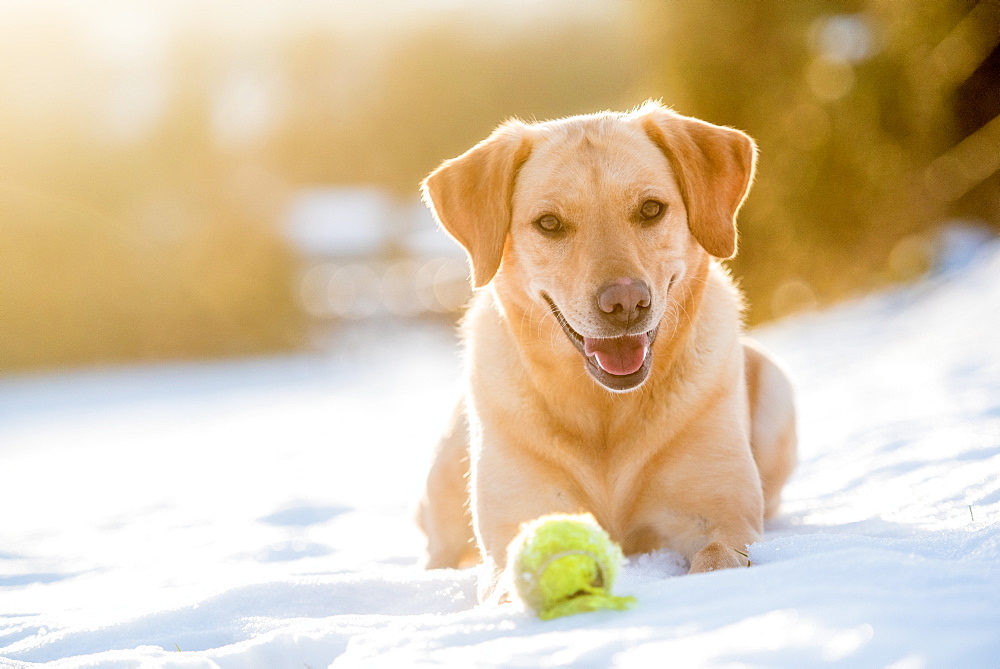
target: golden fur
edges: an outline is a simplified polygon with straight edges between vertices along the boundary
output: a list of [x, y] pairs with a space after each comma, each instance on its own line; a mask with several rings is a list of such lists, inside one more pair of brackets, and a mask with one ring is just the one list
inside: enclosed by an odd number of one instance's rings
[[[442, 226], [467, 250], [477, 291], [463, 325], [466, 354], [466, 389], [432, 464], [418, 519], [428, 539], [428, 567], [456, 567], [484, 561], [480, 599], [498, 601], [508, 592], [503, 578], [508, 545], [522, 523], [547, 513], [589, 511], [629, 555], [667, 547], [685, 555], [692, 573], [747, 565], [746, 546], [760, 538], [764, 516], [777, 512], [781, 488], [795, 463], [794, 409], [788, 379], [759, 348], [741, 338], [741, 296], [716, 258], [730, 258], [736, 251], [735, 219], [752, 181], [757, 147], [746, 134], [679, 115], [652, 102], [630, 113], [604, 113], [535, 124], [508, 122], [466, 153], [443, 164], [423, 182], [424, 197]], [[612, 340], [633, 342], [628, 350], [644, 366], [630, 375], [590, 351]], [[623, 317], [600, 305], [600, 297], [610, 284], [645, 293], [616, 301], [634, 310]]]

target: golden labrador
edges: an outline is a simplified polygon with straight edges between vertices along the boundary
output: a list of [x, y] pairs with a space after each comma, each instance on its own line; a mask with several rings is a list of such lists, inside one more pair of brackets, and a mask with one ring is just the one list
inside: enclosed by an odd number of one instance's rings
[[466, 359], [466, 390], [433, 462], [418, 517], [428, 541], [428, 567], [456, 567], [484, 561], [479, 591], [481, 601], [500, 601], [509, 590], [503, 579], [508, 545], [523, 523], [552, 512], [590, 512], [629, 555], [667, 547], [686, 556], [692, 573], [748, 565], [747, 546], [760, 538], [764, 517], [777, 512], [781, 488], [794, 467], [796, 445], [791, 387], [783, 373], [754, 345], [741, 337], [742, 296], [716, 259], [732, 258], [736, 250], [735, 218], [752, 182], [757, 147], [745, 133], [679, 115], [654, 102], [629, 113], [603, 113], [534, 124], [509, 121], [463, 155], [447, 161], [423, 182], [424, 197], [440, 224], [468, 251], [476, 293], [463, 324]]

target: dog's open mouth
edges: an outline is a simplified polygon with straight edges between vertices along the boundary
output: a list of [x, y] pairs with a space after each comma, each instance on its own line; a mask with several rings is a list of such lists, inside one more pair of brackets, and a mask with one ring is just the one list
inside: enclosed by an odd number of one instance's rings
[[652, 345], [657, 332], [657, 327], [640, 334], [632, 334], [616, 337], [602, 338], [586, 337], [577, 332], [568, 322], [549, 295], [542, 294], [553, 314], [572, 344], [581, 352], [585, 360], [585, 368], [596, 381], [610, 390], [622, 392], [634, 389], [641, 385], [647, 378], [651, 369]]

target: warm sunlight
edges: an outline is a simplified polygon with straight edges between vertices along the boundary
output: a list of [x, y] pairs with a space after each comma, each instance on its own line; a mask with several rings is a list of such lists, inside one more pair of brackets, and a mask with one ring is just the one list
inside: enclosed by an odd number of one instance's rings
[[234, 355], [300, 348], [346, 318], [449, 318], [466, 300], [461, 252], [437, 230], [417, 198], [417, 183], [442, 160], [464, 150], [507, 116], [542, 119], [609, 108], [627, 109], [649, 98], [660, 98], [680, 111], [747, 131], [758, 140], [762, 153], [754, 196], [741, 215], [740, 254], [731, 264], [750, 297], [750, 323], [812, 308], [889, 282], [913, 279], [935, 264], [936, 224], [950, 215], [996, 226], [996, 141], [996, 36], [990, 33], [989, 2], [964, 15], [963, 3], [871, 3], [855, 13], [828, 13], [813, 5], [676, 3], [548, 0], [377, 2], [87, 2], [0, 2], [0, 225], [6, 334], [0, 365], [13, 370], [132, 360]]
[[[1000, 0], [0, 0], [0, 669], [473, 667], [823, 666], [920, 668], [997, 667], [1000, 636]], [[514, 541], [535, 519], [584, 512], [606, 533], [552, 533], [534, 558]]]

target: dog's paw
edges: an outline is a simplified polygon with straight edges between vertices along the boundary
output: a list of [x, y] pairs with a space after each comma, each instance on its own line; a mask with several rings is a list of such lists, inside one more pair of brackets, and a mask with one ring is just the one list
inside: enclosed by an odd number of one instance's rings
[[701, 573], [724, 569], [749, 566], [749, 560], [746, 553], [735, 549], [715, 540], [693, 556], [688, 574]]

